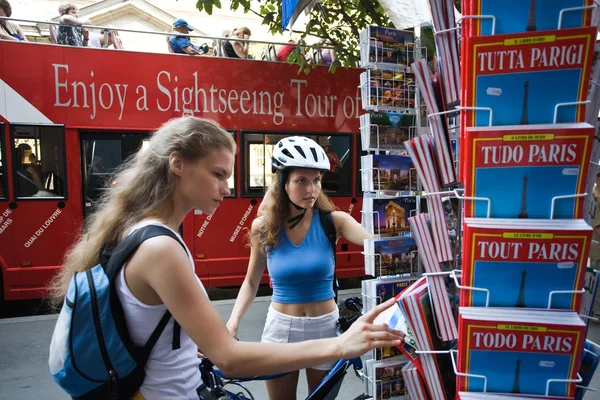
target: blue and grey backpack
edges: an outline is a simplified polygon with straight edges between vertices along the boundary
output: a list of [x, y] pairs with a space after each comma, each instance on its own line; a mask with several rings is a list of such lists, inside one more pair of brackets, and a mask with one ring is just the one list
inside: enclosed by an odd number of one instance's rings
[[[172, 316], [167, 310], [145, 345], [141, 347], [134, 345], [129, 336], [123, 311], [115, 287], [115, 279], [123, 266], [143, 241], [158, 236], [170, 236], [184, 246], [181, 240], [169, 229], [156, 225], [150, 225], [138, 229], [128, 236], [111, 252], [103, 251], [102, 262], [88, 271], [76, 273], [71, 280], [55, 328], [50, 347], [49, 366], [54, 379], [67, 393], [75, 399], [87, 400], [102, 399], [130, 399], [139, 389], [145, 377], [145, 367], [151, 351]], [[177, 348], [179, 342], [180, 326], [175, 322], [173, 347]]]

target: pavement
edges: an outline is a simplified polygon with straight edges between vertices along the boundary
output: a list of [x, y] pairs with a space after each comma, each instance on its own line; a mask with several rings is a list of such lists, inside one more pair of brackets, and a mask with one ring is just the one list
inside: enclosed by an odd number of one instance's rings
[[[56, 318], [56, 314], [30, 317], [0, 319], [0, 400], [64, 400], [69, 398], [54, 382], [48, 371], [48, 349]], [[257, 297], [242, 321], [238, 333], [241, 341], [260, 341], [269, 303], [271, 297]], [[343, 400], [351, 400], [363, 393], [364, 384], [351, 370], [345, 377], [338, 399]], [[268, 399], [264, 382], [257, 381], [244, 384], [257, 400]], [[225, 322], [233, 308], [234, 300], [219, 300], [212, 302]], [[597, 343], [600, 343], [600, 325], [592, 324], [587, 337]], [[298, 399], [304, 399], [308, 394], [304, 376], [301, 375], [298, 391]], [[356, 296], [361, 293], [358, 289], [340, 291], [340, 298]], [[588, 391], [584, 400], [600, 400], [600, 392]], [[592, 382], [591, 387], [600, 389], [600, 373], [597, 373]]]

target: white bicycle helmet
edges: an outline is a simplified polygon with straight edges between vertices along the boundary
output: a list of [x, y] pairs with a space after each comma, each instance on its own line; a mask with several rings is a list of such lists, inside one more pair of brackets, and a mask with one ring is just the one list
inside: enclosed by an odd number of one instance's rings
[[272, 165], [274, 170], [282, 170], [288, 168], [307, 168], [328, 171], [330, 170], [330, 163], [325, 151], [320, 145], [313, 140], [305, 137], [295, 136], [291, 136], [280, 140], [274, 148], [272, 159]]

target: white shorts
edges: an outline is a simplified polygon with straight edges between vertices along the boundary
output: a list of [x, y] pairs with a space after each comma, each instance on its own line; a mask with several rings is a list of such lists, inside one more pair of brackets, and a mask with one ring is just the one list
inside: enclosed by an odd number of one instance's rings
[[[299, 317], [286, 315], [275, 310], [271, 305], [268, 310], [266, 322], [261, 341], [268, 343], [294, 343], [309, 340], [336, 337], [338, 333], [337, 323], [339, 318], [339, 311], [337, 307], [333, 312], [317, 317]], [[329, 371], [335, 364], [338, 360], [313, 367], [313, 369]]]

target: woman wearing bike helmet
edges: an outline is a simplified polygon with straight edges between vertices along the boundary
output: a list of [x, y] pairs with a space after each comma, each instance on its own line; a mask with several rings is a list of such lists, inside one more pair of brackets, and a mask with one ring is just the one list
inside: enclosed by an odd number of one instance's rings
[[[227, 324], [228, 329], [236, 338], [239, 322], [255, 298], [261, 278], [267, 265], [273, 288], [273, 294], [262, 338], [262, 342], [277, 343], [291, 343], [314, 339], [331, 338], [337, 335], [338, 308], [334, 300], [333, 282], [334, 276], [334, 257], [330, 242], [321, 223], [320, 213], [331, 211], [337, 234], [360, 246], [370, 236], [355, 219], [345, 212], [334, 211], [334, 205], [321, 189], [322, 174], [330, 169], [330, 162], [323, 148], [314, 141], [304, 137], [287, 137], [278, 142], [273, 151], [272, 164], [277, 173], [276, 178], [268, 191], [269, 201], [261, 208], [261, 216], [254, 220], [250, 233], [251, 254], [247, 274]], [[299, 372], [295, 372], [266, 382], [270, 400], [284, 400], [295, 399]], [[305, 370], [310, 394], [335, 363], [329, 362]]]

